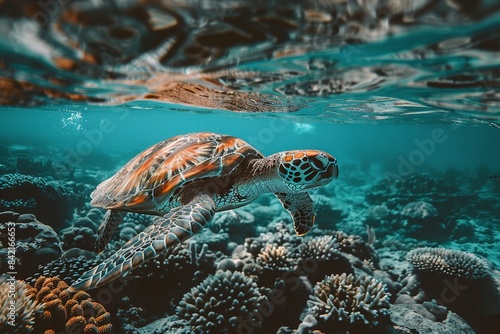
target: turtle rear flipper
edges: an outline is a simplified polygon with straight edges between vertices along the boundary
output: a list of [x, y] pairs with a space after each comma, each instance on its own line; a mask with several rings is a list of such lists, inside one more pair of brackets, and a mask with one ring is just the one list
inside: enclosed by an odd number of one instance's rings
[[277, 193], [276, 195], [278, 199], [279, 199], [283, 206], [291, 215], [293, 219], [294, 223], [294, 228], [297, 235], [302, 236], [306, 234], [310, 231], [314, 224], [315, 218], [315, 214], [313, 202], [311, 198], [307, 192], [301, 192], [293, 194]]
[[120, 276], [122, 276], [140, 265], [164, 252], [167, 248], [180, 243], [198, 233], [212, 218], [215, 212], [216, 206], [214, 200], [208, 195], [202, 194], [195, 197], [185, 205], [180, 207], [175, 208], [163, 217], [159, 218], [151, 225], [130, 240], [119, 250], [109, 258], [99, 265], [83, 274], [69, 289], [72, 291], [81, 290], [87, 290], [105, 285]]
[[97, 233], [97, 239], [95, 243], [95, 249], [96, 253], [101, 253], [109, 242], [114, 232], [119, 224], [121, 223], [127, 212], [115, 210], [108, 210], [105, 215], [102, 223], [99, 227]]

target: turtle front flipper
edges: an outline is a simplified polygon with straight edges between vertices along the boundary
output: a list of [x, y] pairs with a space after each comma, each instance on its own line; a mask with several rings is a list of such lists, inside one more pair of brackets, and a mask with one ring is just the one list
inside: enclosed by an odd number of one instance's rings
[[102, 223], [99, 227], [97, 234], [97, 239], [95, 243], [95, 249], [96, 253], [101, 253], [109, 242], [113, 234], [117, 227], [122, 221], [125, 216], [126, 216], [127, 212], [115, 210], [108, 210], [105, 215]]
[[158, 219], [151, 225], [130, 240], [118, 251], [99, 265], [83, 274], [69, 289], [73, 291], [78, 290], [87, 290], [102, 286], [119, 277], [124, 275], [138, 266], [162, 253], [168, 248], [180, 243], [198, 233], [212, 218], [215, 212], [216, 206], [214, 200], [208, 195], [203, 194], [195, 196], [190, 202], [183, 206], [172, 209], [168, 214]]
[[297, 235], [302, 236], [308, 233], [311, 229], [314, 223], [315, 219], [315, 214], [313, 202], [311, 198], [307, 192], [300, 192], [302, 193], [290, 194], [280, 193], [276, 193], [277, 198], [280, 200], [283, 206], [286, 210], [290, 212], [294, 222], [294, 228]]

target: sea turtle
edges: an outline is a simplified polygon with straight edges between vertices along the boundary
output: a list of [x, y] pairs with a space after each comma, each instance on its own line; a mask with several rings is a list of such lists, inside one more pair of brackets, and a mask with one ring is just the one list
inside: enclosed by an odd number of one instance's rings
[[108, 242], [117, 226], [128, 212], [136, 212], [162, 216], [128, 242], [104, 262], [83, 274], [72, 286], [71, 290], [85, 290], [99, 287], [126, 273], [163, 252], [168, 248], [193, 236], [212, 220], [215, 212], [240, 207], [249, 203], [263, 193], [274, 193], [293, 218], [295, 231], [299, 235], [304, 235], [312, 228], [315, 217], [313, 203], [306, 190], [326, 185], [338, 176], [337, 160], [327, 153], [319, 150], [298, 150], [281, 152], [265, 157], [257, 150], [241, 139], [227, 135], [204, 132], [177, 136], [152, 146], [136, 156], [110, 178], [102, 182], [91, 195], [91, 205], [104, 208], [108, 210], [99, 229], [95, 251], [100, 252]]

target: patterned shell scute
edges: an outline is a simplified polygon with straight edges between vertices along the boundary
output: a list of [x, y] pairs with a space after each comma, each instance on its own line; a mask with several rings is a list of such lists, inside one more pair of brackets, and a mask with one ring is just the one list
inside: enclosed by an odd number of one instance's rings
[[91, 195], [92, 199], [91, 205], [108, 209], [118, 209], [141, 212], [148, 212], [157, 211], [160, 206], [171, 198], [174, 192], [189, 181], [212, 177], [224, 177], [229, 175], [247, 158], [263, 158], [262, 154], [243, 140], [230, 136], [204, 132], [177, 136], [154, 145], [136, 156], [118, 171], [115, 175], [99, 184], [96, 189]]

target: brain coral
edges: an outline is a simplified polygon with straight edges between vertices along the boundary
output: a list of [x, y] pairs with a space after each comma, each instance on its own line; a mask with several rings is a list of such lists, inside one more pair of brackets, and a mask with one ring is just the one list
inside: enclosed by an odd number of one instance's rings
[[[42, 306], [30, 298], [26, 293], [29, 287], [22, 281], [15, 280], [11, 282], [7, 281], [0, 284], [0, 333], [30, 333], [33, 329], [36, 314], [39, 313]], [[13, 308], [15, 318], [9, 317], [10, 310], [9, 306], [12, 299], [15, 303]], [[10, 299], [9, 295], [14, 293], [14, 297]]]
[[92, 333], [112, 333], [113, 331], [110, 321], [110, 315], [101, 304], [94, 302], [86, 292], [81, 291], [74, 293], [67, 292], [68, 285], [63, 281], [56, 277], [48, 278], [41, 276], [36, 282], [33, 288], [29, 288], [28, 295], [38, 303], [43, 303], [43, 313], [37, 316], [34, 328], [37, 333]]
[[490, 271], [489, 265], [486, 261], [471, 253], [457, 250], [453, 250], [442, 248], [421, 247], [410, 251], [407, 255], [407, 260], [413, 265], [415, 272], [425, 272], [442, 274], [469, 279], [479, 279], [484, 278], [489, 275]]
[[[266, 299], [260, 293], [256, 284], [249, 278], [238, 272], [233, 272], [225, 271], [209, 277], [184, 296], [177, 309], [177, 314], [181, 317], [189, 321], [195, 332], [200, 333], [234, 333], [258, 308]], [[252, 323], [251, 327], [260, 327], [261, 324]]]
[[333, 275], [327, 276], [321, 281], [316, 284], [308, 302], [308, 307], [307, 314], [311, 314], [318, 322], [318, 329], [322, 329], [322, 325], [331, 328], [344, 328], [347, 330], [358, 333], [378, 327], [380, 323], [388, 319], [389, 311], [389, 295], [386, 291], [385, 287], [382, 283], [371, 277], [366, 276], [356, 278], [353, 274], [346, 275], [345, 273], [340, 275]]

